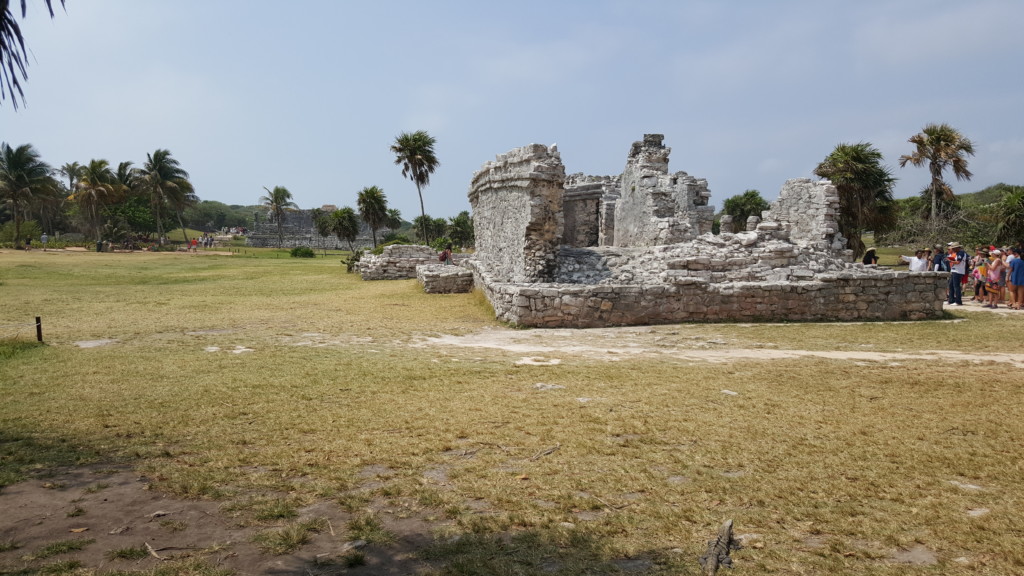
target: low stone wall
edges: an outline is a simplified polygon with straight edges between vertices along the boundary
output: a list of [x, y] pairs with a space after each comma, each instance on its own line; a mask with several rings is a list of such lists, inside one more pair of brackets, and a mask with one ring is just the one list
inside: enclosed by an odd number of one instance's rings
[[521, 284], [494, 282], [471, 262], [477, 285], [483, 288], [499, 319], [519, 326], [584, 328], [620, 325], [662, 324], [685, 322], [914, 320], [941, 318], [948, 273], [881, 272], [869, 277], [852, 273], [823, 274], [808, 282], [739, 282], [713, 283], [701, 278], [693, 277], [670, 284], [629, 285]]
[[438, 253], [428, 246], [416, 245], [391, 245], [384, 248], [382, 254], [374, 255], [368, 252], [364, 252], [362, 257], [355, 267], [361, 275], [363, 280], [388, 280], [409, 279], [417, 277], [417, 266], [438, 263]]
[[[361, 274], [363, 280], [396, 280], [417, 278], [417, 267], [426, 265], [439, 264], [439, 253], [429, 246], [417, 245], [391, 245], [385, 247], [380, 255], [373, 255], [369, 251], [365, 251], [359, 262], [355, 266], [355, 270]], [[465, 254], [453, 254], [452, 259], [455, 264], [465, 261], [469, 256]]]
[[469, 270], [459, 266], [442, 264], [419, 265], [416, 270], [418, 280], [426, 293], [433, 294], [467, 293], [472, 291], [474, 283], [474, 274]]

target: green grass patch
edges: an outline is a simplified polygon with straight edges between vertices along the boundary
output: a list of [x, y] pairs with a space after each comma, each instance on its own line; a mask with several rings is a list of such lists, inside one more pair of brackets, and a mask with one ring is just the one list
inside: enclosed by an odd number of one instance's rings
[[12, 539], [10, 540], [0, 541], [0, 552], [5, 552], [18, 549], [20, 546], [17, 542]]
[[327, 529], [327, 520], [323, 518], [317, 518], [292, 523], [280, 529], [268, 530], [256, 533], [251, 539], [262, 552], [273, 555], [282, 555], [291, 553], [297, 550], [308, 542], [312, 535]]
[[124, 560], [139, 560], [149, 556], [149, 552], [144, 547], [138, 546], [140, 547], [133, 547], [110, 550], [106, 552], [105, 557], [111, 560], [119, 559]]
[[395, 534], [385, 528], [383, 524], [375, 514], [369, 513], [365, 513], [351, 519], [347, 524], [350, 540], [362, 540], [372, 544], [386, 544], [395, 541]]
[[53, 542], [41, 548], [29, 555], [25, 556], [24, 560], [31, 561], [45, 559], [62, 554], [79, 551], [96, 541], [93, 539], [71, 539], [67, 540]]

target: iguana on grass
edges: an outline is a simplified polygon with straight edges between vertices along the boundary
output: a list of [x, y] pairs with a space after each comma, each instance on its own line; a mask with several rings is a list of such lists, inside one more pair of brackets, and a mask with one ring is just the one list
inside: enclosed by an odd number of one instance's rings
[[709, 541], [707, 551], [699, 558], [699, 562], [706, 576], [715, 576], [719, 567], [723, 565], [732, 568], [732, 561], [729, 555], [731, 550], [736, 550], [740, 549], [740, 545], [733, 537], [732, 529], [733, 525], [733, 521], [729, 519], [722, 524], [715, 539]]

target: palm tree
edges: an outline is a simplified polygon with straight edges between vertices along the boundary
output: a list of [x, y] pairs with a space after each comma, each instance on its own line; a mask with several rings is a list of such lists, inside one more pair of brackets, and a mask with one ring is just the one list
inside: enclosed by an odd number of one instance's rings
[[285, 211], [297, 208], [297, 206], [292, 200], [292, 195], [284, 186], [276, 186], [271, 190], [265, 187], [264, 188], [267, 192], [267, 196], [262, 196], [259, 200], [263, 206], [267, 207], [274, 216], [278, 229], [280, 246], [284, 247], [283, 238], [283, 222]]
[[75, 186], [75, 190], [70, 199], [79, 204], [86, 221], [87, 229], [95, 233], [97, 241], [101, 240], [99, 234], [102, 227], [100, 220], [100, 210], [107, 204], [115, 200], [119, 187], [107, 160], [95, 159], [84, 167]]
[[446, 229], [447, 236], [457, 245], [461, 247], [473, 246], [475, 237], [472, 219], [468, 211], [462, 211], [457, 216], [449, 218], [449, 222]]
[[943, 174], [947, 168], [951, 169], [957, 180], [969, 181], [972, 177], [966, 157], [974, 155], [974, 147], [972, 142], [957, 130], [946, 124], [929, 124], [921, 132], [907, 140], [917, 147], [911, 155], [904, 155], [899, 158], [899, 164], [902, 169], [908, 163], [916, 167], [927, 165], [931, 176], [931, 183], [929, 187], [931, 202], [930, 218], [934, 221], [938, 211], [938, 201], [940, 197], [950, 200], [954, 198], [953, 189], [943, 180]]
[[853, 250], [855, 259], [863, 254], [865, 246], [861, 238], [862, 233], [868, 230], [877, 230], [887, 222], [890, 213], [889, 204], [893, 201], [892, 190], [895, 181], [889, 168], [882, 164], [883, 154], [869, 143], [846, 144], [841, 142], [813, 171], [817, 176], [831, 180], [836, 187], [840, 198], [839, 230], [847, 240], [847, 247]]
[[129, 161], [119, 162], [118, 168], [115, 173], [115, 178], [118, 185], [123, 193], [129, 193], [137, 188], [139, 174], [137, 169], [132, 168], [133, 162]]
[[382, 190], [375, 186], [365, 188], [358, 193], [357, 200], [357, 204], [360, 216], [371, 229], [374, 247], [376, 248], [377, 244], [376, 230], [384, 228], [388, 220], [388, 212], [386, 196]]
[[147, 159], [142, 168], [135, 172], [137, 188], [149, 196], [151, 206], [156, 220], [158, 237], [163, 238], [163, 227], [164, 209], [169, 205], [173, 208], [179, 207], [186, 197], [194, 196], [194, 191], [187, 172], [180, 167], [180, 163], [172, 157], [170, 151], [163, 149], [159, 149], [151, 154], [147, 154]]
[[[332, 213], [326, 212], [320, 208], [315, 208], [311, 211], [312, 221], [315, 229], [321, 238], [325, 238], [333, 233], [333, 221], [331, 217]], [[326, 246], [322, 240], [318, 242], [321, 246], [324, 256], [326, 256]]]
[[344, 207], [330, 214], [332, 225], [332, 230], [340, 240], [346, 240], [349, 246], [350, 250], [354, 252], [353, 242], [357, 239], [360, 228], [359, 220], [355, 210], [350, 207]]
[[86, 167], [80, 165], [77, 161], [71, 163], [66, 163], [57, 170], [57, 173], [68, 179], [67, 190], [72, 193], [75, 189], [75, 186]]
[[1008, 186], [998, 206], [998, 221], [996, 231], [996, 241], [1010, 243], [1024, 238], [1024, 186]]
[[[27, 80], [27, 73], [26, 69], [28, 58], [24, 40], [19, 25], [10, 9], [10, 0], [0, 0], [0, 100], [6, 99], [7, 93], [11, 95], [14, 108], [18, 108], [18, 95], [24, 102], [24, 97], [19, 78]], [[21, 13], [23, 19], [26, 14], [27, 4], [26, 0], [21, 0]], [[54, 14], [51, 0], [44, 0], [52, 18]], [[60, 0], [62, 7], [65, 0]]]
[[24, 212], [30, 202], [36, 197], [50, 192], [58, 185], [51, 175], [52, 169], [48, 164], [42, 161], [39, 154], [30, 143], [14, 148], [4, 142], [0, 146], [0, 198], [9, 208], [14, 219], [15, 229], [13, 241], [16, 247], [20, 247], [21, 233], [21, 226], [24, 219]]
[[[421, 206], [421, 216], [426, 217], [421, 188], [428, 185], [430, 176], [440, 164], [435, 154], [434, 147], [436, 140], [425, 131], [421, 130], [411, 133], [402, 133], [396, 137], [394, 143], [390, 149], [396, 155], [395, 164], [402, 166], [402, 177], [407, 177], [415, 183]], [[424, 228], [421, 232], [425, 240], [430, 241]]]
[[387, 229], [394, 231], [400, 229], [403, 223], [400, 210], [393, 208], [389, 208], [387, 211], [387, 219], [384, 224]]

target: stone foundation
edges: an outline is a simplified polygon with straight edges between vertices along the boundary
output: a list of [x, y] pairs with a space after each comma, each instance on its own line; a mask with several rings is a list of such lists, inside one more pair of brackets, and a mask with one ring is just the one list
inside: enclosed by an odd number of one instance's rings
[[686, 284], [610, 285], [550, 284], [521, 284], [490, 282], [477, 270], [477, 285], [482, 286], [499, 319], [520, 326], [555, 328], [583, 328], [624, 325], [701, 322], [908, 320], [922, 320], [941, 316], [947, 274], [934, 272], [917, 273], [893, 272], [863, 278], [853, 274], [827, 275], [810, 282], [731, 282], [718, 284], [696, 279]]

